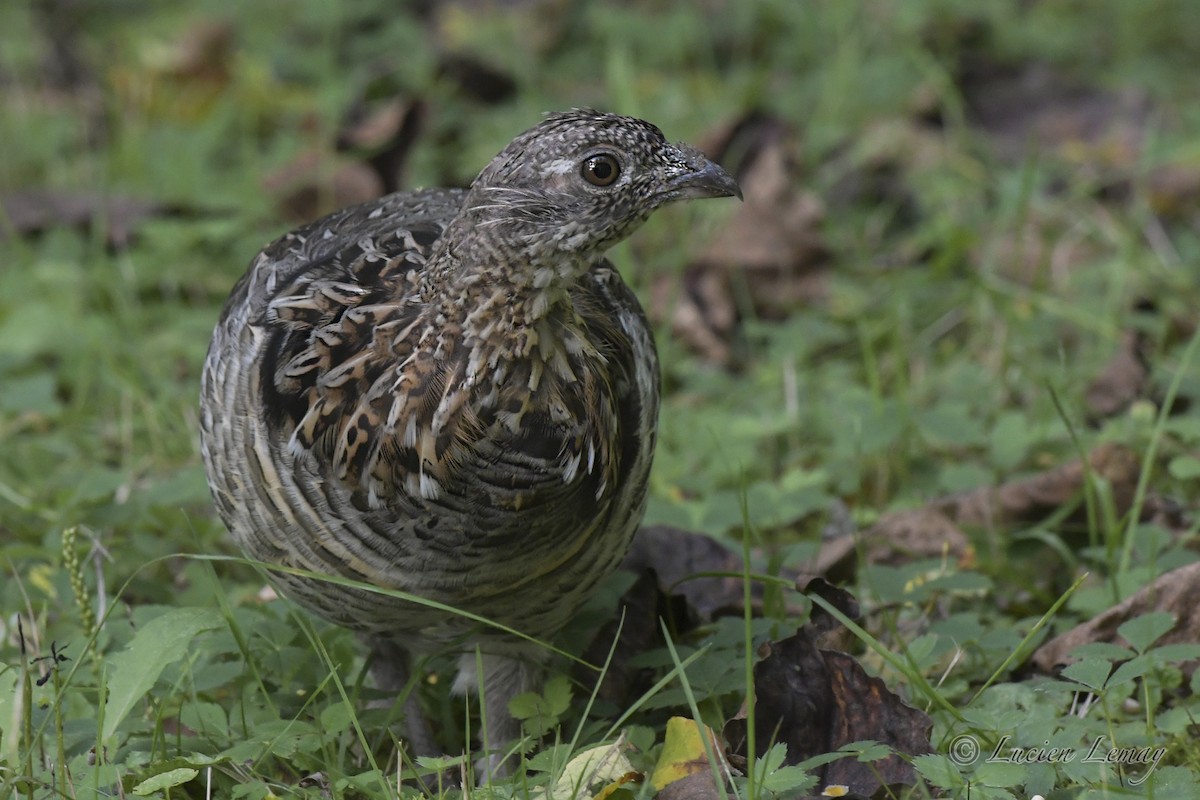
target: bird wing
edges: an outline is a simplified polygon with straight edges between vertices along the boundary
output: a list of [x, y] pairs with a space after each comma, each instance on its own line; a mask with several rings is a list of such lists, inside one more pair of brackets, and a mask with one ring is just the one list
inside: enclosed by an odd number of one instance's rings
[[634, 362], [654, 355], [636, 300], [606, 261], [600, 261], [572, 291], [575, 308], [568, 319], [550, 320], [586, 345], [570, 353], [552, 347], [533, 359], [510, 359], [503, 353], [482, 379], [468, 378], [469, 354], [414, 295], [426, 258], [463, 201], [461, 191], [435, 190], [397, 195], [340, 212], [287, 235], [264, 249], [229, 301], [251, 325], [263, 330], [256, 385], [271, 439], [293, 458], [313, 460], [319, 472], [356, 492], [365, 510], [442, 498], [449, 484], [475, 508], [503, 511], [511, 519], [572, 527], [600, 516], [640, 454], [624, 450], [642, 444], [656, 408], [648, 408], [646, 376], [653, 371], [653, 402], [657, 403], [657, 372]]

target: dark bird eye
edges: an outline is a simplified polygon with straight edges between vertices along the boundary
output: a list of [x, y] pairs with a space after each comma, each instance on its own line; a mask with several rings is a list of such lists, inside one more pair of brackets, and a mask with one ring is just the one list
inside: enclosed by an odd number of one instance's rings
[[620, 165], [612, 155], [600, 154], [585, 159], [581, 166], [582, 177], [591, 184], [600, 187], [608, 187], [616, 181], [620, 173]]

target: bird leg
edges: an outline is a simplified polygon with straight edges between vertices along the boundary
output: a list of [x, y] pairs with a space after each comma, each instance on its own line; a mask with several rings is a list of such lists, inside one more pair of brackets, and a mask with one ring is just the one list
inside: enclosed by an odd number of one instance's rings
[[514, 718], [509, 709], [510, 701], [520, 694], [534, 689], [540, 670], [538, 665], [525, 658], [488, 652], [480, 653], [482, 670], [477, 668], [476, 652], [467, 652], [460, 658], [458, 671], [453, 688], [456, 693], [464, 695], [476, 691], [481, 692], [482, 713], [486, 723], [481, 741], [487, 754], [476, 763], [477, 778], [481, 785], [491, 778], [502, 777], [512, 772], [512, 759], [504, 759], [505, 749], [520, 737], [521, 723]]
[[365, 637], [370, 649], [370, 674], [375, 687], [391, 695], [391, 699], [383, 698], [372, 703], [373, 707], [391, 708], [395, 701], [395, 695], [407, 692], [404, 699], [404, 712], [407, 744], [413, 755], [435, 755], [439, 753], [429, 722], [421, 709], [416, 685], [409, 686], [412, 675], [412, 660], [409, 651], [394, 640], [380, 637]]

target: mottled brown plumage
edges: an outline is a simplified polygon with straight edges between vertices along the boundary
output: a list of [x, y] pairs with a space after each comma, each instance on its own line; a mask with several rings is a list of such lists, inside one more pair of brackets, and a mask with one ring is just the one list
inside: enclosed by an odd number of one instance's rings
[[[736, 195], [734, 180], [690, 147], [668, 144], [656, 127], [632, 118], [583, 110], [554, 115], [515, 139], [481, 172], [469, 190], [424, 190], [398, 194], [339, 212], [286, 235], [262, 251], [234, 290], [216, 329], [202, 378], [203, 454], [218, 511], [239, 544], [253, 559], [424, 597], [544, 639], [552, 636], [623, 556], [643, 511], [658, 410], [658, 365], [652, 336], [639, 305], [602, 253], [671, 199]], [[380, 683], [398, 689], [413, 648], [452, 645], [465, 653], [460, 689], [475, 685], [475, 648], [485, 655], [489, 744], [496, 746], [518, 733], [506, 709], [509, 698], [530, 686], [538, 648], [466, 617], [362, 588], [279, 571], [272, 574], [285, 593], [326, 618], [360, 631], [374, 644]]]

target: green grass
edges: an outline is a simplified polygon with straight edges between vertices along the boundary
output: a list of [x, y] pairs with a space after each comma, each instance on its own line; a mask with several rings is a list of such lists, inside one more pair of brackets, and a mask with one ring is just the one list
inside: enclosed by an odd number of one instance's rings
[[[1037, 643], [1105, 610], [1170, 569], [1195, 561], [1200, 493], [1200, 372], [1195, 309], [1200, 306], [1200, 10], [1189, 0], [1020, 3], [1016, 0], [813, 3], [788, 0], [695, 4], [446, 4], [426, 23], [391, 3], [179, 4], [77, 2], [56, 7], [20, 0], [0, 6], [0, 195], [37, 187], [68, 194], [87, 188], [153, 200], [169, 209], [138, 222], [128, 245], [106, 242], [104, 220], [0, 240], [0, 798], [116, 796], [118, 788], [166, 798], [279, 796], [396, 797], [401, 768], [422, 772], [430, 793], [451, 795], [450, 760], [398, 765], [386, 711], [366, 708], [372, 693], [357, 640], [279, 600], [262, 600], [263, 575], [236, 560], [210, 506], [197, 446], [197, 377], [220, 304], [255, 251], [289, 227], [266, 180], [306, 150], [329, 156], [345, 112], [366, 89], [425, 102], [425, 123], [405, 165], [405, 186], [462, 183], [542, 111], [586, 104], [647, 116], [675, 139], [691, 141], [753, 109], [791, 125], [792, 182], [823, 203], [824, 297], [764, 315], [744, 274], [730, 284], [743, 318], [732, 341], [736, 370], [712, 364], [660, 324], [666, 394], [648, 520], [703, 532], [755, 553], [756, 573], [802, 567], [839, 502], [859, 527], [942, 496], [1034, 475], [1112, 442], [1129, 447], [1142, 465], [1136, 502], [1181, 508], [1180, 520], [1126, 515], [1099, 474], [1084, 492], [1019, 523], [966, 530], [974, 555], [858, 565], [846, 579], [865, 610], [853, 651], [866, 668], [933, 718], [932, 753], [914, 761], [927, 784], [901, 796], [1046, 797], [1188, 796], [1200, 781], [1194, 648], [1160, 644], [1166, 618], [1151, 615], [1125, 623], [1126, 647], [1090, 644], [1086, 657], [1057, 679], [1033, 674], [1026, 661]], [[541, 745], [516, 780], [488, 796], [524, 796], [560, 778], [572, 755], [624, 733], [631, 768], [650, 773], [663, 746], [668, 716], [695, 717], [718, 729], [743, 703], [756, 647], [795, 629], [796, 592], [778, 591], [765, 619], [718, 619], [638, 658], [656, 689], [621, 709], [589, 701], [599, 673], [584, 670], [521, 702]], [[1130, 91], [1145, 97], [1121, 136], [1092, 140], [1025, 129], [999, 142], [971, 121], [975, 101], [958, 76], [960, 65], [1033, 64], [1098, 91], [1101, 122]], [[734, 207], [665, 210], [614, 255], [644, 299], [662, 275], [677, 288]], [[1166, 753], [1145, 782], [1123, 788], [1114, 768], [1074, 761], [953, 763], [964, 734], [983, 748], [1058, 746], [1086, 751], [1097, 739]], [[1130, 329], [1142, 332], [1149, 382], [1131, 408], [1091, 425], [1084, 393]], [[419, 691], [448, 748], [468, 743], [479, 719], [447, 690], [448, 658], [435, 655]], [[443, 52], [473, 55], [516, 81], [513, 97], [485, 104], [437, 69]], [[202, 20], [229, 20], [233, 48], [216, 75], [175, 70], [182, 44]], [[743, 796], [785, 796], [805, 782], [774, 754], [730, 790]], [[69, 41], [86, 67], [83, 86], [55, 85], [53, 41]], [[1090, 113], [1051, 86], [1044, 91], [1059, 131]], [[576, 653], [628, 580], [608, 591], [564, 646]], [[1085, 686], [1095, 699], [1085, 715], [1071, 710]], [[648, 782], [621, 790], [651, 796]]]

